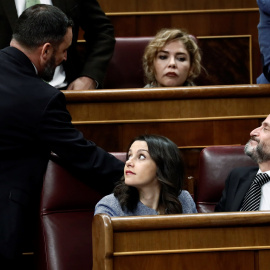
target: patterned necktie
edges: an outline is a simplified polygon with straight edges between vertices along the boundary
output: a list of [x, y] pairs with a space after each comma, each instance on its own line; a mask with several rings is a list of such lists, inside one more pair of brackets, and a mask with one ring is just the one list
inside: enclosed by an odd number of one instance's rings
[[27, 9], [27, 8], [37, 4], [40, 4], [40, 0], [26, 0], [25, 5], [25, 9]]
[[250, 187], [244, 198], [242, 206], [240, 210], [241, 211], [255, 211], [259, 210], [260, 203], [261, 197], [261, 187], [270, 180], [270, 178], [268, 174], [264, 173], [261, 173], [257, 174]]

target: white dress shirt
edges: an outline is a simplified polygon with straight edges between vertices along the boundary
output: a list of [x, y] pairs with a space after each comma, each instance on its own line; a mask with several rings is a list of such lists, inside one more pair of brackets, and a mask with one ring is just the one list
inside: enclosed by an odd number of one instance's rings
[[[25, 8], [25, 2], [27, 1], [23, 0], [15, 0], [15, 3], [17, 11], [18, 17], [19, 17], [24, 10]], [[40, 0], [41, 5], [42, 4], [45, 4], [52, 5], [52, 1], [50, 0]]]
[[[65, 71], [64, 70], [63, 65], [59, 65], [61, 66], [56, 67], [55, 71], [54, 76], [51, 82], [49, 82], [51, 85], [57, 88], [62, 88], [66, 86], [67, 86], [67, 82], [65, 81], [66, 77]], [[17, 11], [19, 17], [24, 10], [25, 8], [25, 0], [15, 0], [15, 3]], [[40, 0], [41, 5], [42, 4], [45, 4], [52, 5], [52, 1], [50, 0]]]
[[[259, 210], [270, 210], [270, 181], [268, 182], [262, 186], [261, 191], [261, 200]], [[270, 176], [270, 171], [263, 172], [266, 173]], [[259, 170], [257, 173], [262, 173], [260, 169]]]

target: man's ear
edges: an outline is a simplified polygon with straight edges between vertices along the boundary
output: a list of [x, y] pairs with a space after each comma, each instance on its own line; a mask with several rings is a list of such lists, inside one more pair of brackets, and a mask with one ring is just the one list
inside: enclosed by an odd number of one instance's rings
[[43, 65], [44, 61], [45, 63], [50, 59], [53, 54], [53, 48], [51, 44], [50, 43], [46, 43], [41, 47], [40, 60]]

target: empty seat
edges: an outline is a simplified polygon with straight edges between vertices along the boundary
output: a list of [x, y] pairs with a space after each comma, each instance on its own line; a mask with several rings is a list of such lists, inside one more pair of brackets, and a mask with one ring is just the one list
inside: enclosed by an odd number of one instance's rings
[[[96, 191], [81, 181], [77, 179], [64, 168], [52, 160], [50, 160], [45, 174], [41, 198], [40, 213], [39, 247], [38, 258], [39, 269], [54, 270], [71, 270], [78, 269], [83, 270], [92, 268], [92, 241], [91, 236], [94, 208], [97, 202], [106, 194]], [[120, 160], [125, 161], [126, 153], [112, 153]]]
[[216, 205], [220, 199], [225, 185], [225, 181], [228, 175], [233, 168], [238, 167], [249, 166], [253, 166], [257, 164], [253, 161], [244, 152], [244, 146], [211, 146], [203, 149], [200, 154], [199, 167], [199, 178], [197, 184], [196, 193], [195, 198], [198, 212], [213, 212]]
[[113, 56], [108, 66], [107, 73], [104, 83], [104, 88], [107, 89], [132, 88], [141, 88], [145, 86], [144, 79], [144, 74], [142, 64], [142, 59], [144, 52], [145, 48], [149, 42], [153, 37], [117, 37]]

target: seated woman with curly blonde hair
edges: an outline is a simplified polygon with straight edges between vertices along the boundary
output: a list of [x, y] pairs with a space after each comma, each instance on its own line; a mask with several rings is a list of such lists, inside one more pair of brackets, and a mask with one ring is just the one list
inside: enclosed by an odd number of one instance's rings
[[143, 57], [143, 66], [147, 85], [145, 86], [146, 88], [157, 87], [166, 87], [189, 86], [195, 85], [192, 81], [197, 77], [198, 77], [201, 71], [201, 57], [199, 48], [194, 38], [190, 35], [180, 29], [163, 29], [158, 32], [153, 40], [149, 42], [149, 43], [145, 50]]

